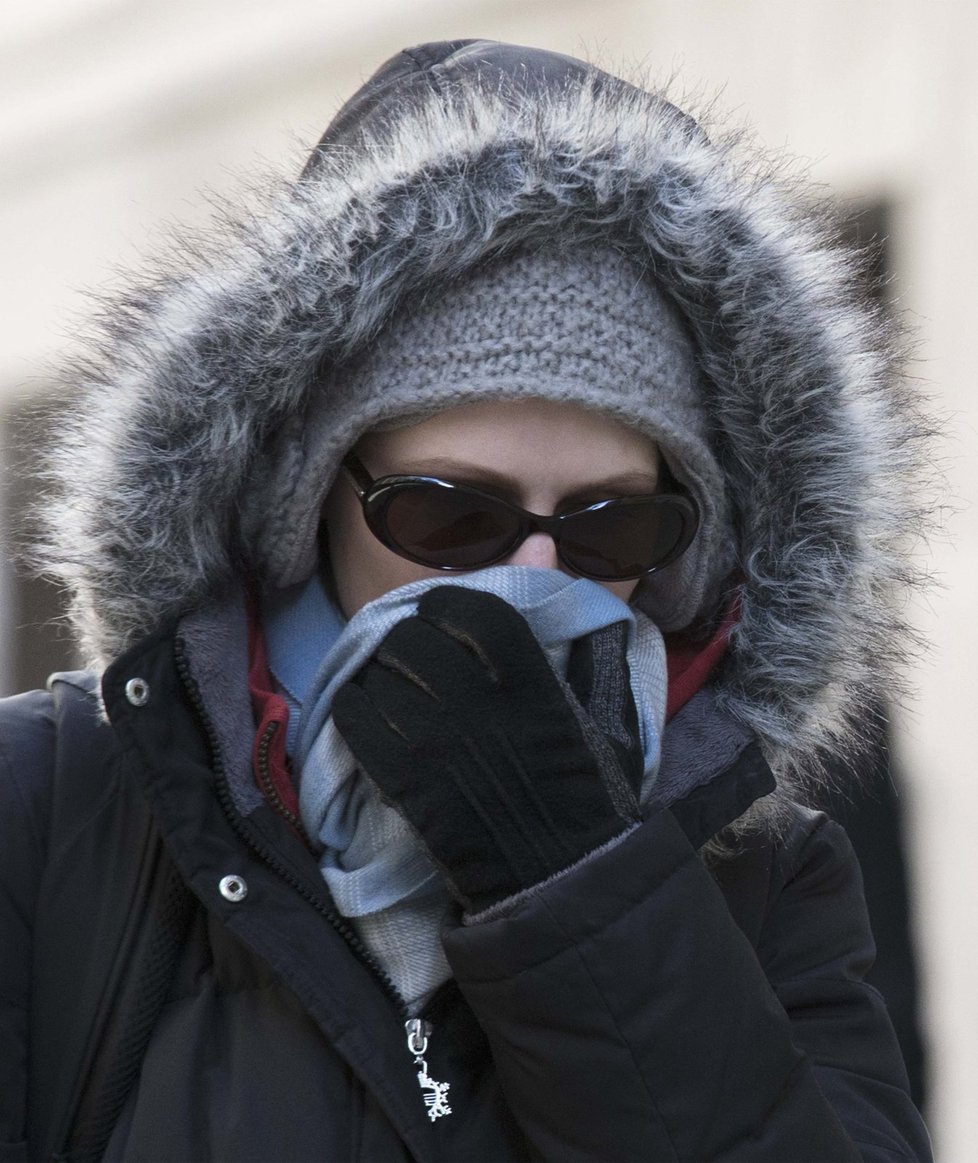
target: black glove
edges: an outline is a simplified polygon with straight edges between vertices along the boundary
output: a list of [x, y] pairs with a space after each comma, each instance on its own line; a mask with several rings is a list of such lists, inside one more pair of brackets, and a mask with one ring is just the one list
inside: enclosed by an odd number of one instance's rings
[[443, 585], [423, 594], [417, 614], [395, 625], [364, 668], [335, 694], [333, 720], [363, 771], [415, 829], [468, 911], [479, 911], [562, 870], [636, 822], [643, 761], [625, 657], [627, 626], [618, 624], [579, 640], [572, 647], [567, 683], [558, 679], [523, 616], [494, 594]]

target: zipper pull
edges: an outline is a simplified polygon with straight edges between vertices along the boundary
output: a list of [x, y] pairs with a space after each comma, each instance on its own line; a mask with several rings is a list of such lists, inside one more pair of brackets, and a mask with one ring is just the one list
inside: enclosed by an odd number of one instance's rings
[[427, 1064], [424, 1058], [428, 1045], [431, 1032], [431, 1024], [417, 1017], [405, 1021], [408, 1048], [414, 1059], [414, 1065], [418, 1067], [417, 1078], [423, 1094], [429, 1120], [433, 1122], [437, 1119], [452, 1113], [452, 1109], [447, 1101], [447, 1094], [450, 1088], [450, 1083], [436, 1081], [429, 1076]]

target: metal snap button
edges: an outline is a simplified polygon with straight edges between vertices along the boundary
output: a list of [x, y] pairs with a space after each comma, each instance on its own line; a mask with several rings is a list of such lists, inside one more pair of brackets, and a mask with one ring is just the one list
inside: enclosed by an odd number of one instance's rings
[[141, 707], [148, 703], [150, 690], [149, 685], [143, 678], [135, 677], [127, 681], [124, 690], [125, 696], [132, 706]]
[[226, 875], [219, 881], [219, 890], [222, 896], [229, 901], [235, 903], [242, 901], [247, 896], [248, 888], [245, 878], [235, 875]]

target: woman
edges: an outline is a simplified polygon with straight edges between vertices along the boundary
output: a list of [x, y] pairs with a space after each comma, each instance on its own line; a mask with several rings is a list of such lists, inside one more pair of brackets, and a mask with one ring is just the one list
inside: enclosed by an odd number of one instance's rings
[[205, 1159], [918, 1159], [930, 1157], [881, 999], [861, 979], [873, 955], [854, 859], [840, 828], [800, 804], [816, 784], [823, 750], [848, 744], [861, 703], [903, 641], [889, 590], [904, 573], [897, 547], [913, 517], [914, 413], [889, 376], [878, 323], [852, 296], [850, 271], [773, 178], [745, 170], [672, 105], [568, 57], [511, 46], [462, 41], [417, 47], [390, 60], [340, 112], [298, 182], [216, 247], [135, 290], [116, 306], [101, 353], [83, 371], [88, 403], [62, 448], [48, 563], [68, 584], [93, 671], [8, 703], [4, 713], [5, 948], [16, 950], [6, 991], [3, 1122], [8, 1158]]

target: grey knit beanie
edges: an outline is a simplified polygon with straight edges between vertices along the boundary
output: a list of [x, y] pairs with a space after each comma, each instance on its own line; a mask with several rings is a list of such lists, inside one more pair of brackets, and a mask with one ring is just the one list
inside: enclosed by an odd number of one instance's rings
[[374, 428], [410, 425], [451, 407], [478, 400], [539, 398], [580, 405], [604, 413], [648, 435], [658, 446], [674, 476], [691, 491], [700, 506], [702, 521], [695, 541], [679, 561], [642, 581], [636, 602], [665, 630], [682, 628], [708, 609], [731, 566], [732, 550], [722, 473], [710, 449], [701, 392], [702, 378], [691, 339], [678, 313], [650, 279], [608, 245], [577, 246], [565, 249], [525, 250], [472, 270], [461, 279], [432, 286], [424, 296], [401, 307], [369, 347], [353, 361], [331, 373], [316, 392], [308, 416], [297, 417], [276, 443], [273, 474], [260, 491], [257, 537], [266, 577], [274, 587], [303, 581], [316, 567], [319, 512], [343, 456], [362, 434]]

